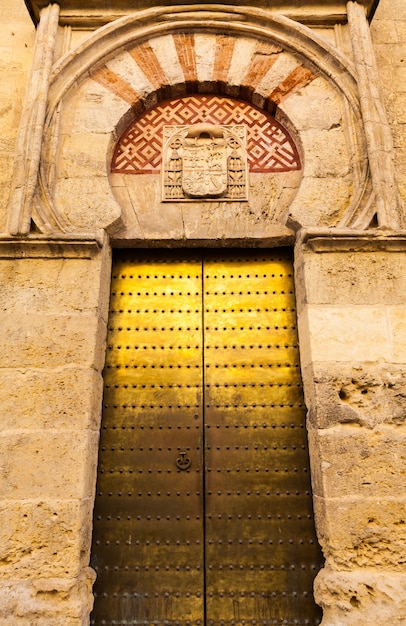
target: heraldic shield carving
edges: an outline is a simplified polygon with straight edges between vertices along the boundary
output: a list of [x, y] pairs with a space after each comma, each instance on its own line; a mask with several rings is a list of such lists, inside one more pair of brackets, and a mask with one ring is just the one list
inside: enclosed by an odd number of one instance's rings
[[227, 126], [218, 126], [202, 124], [191, 126], [166, 126], [163, 130], [163, 136], [162, 200], [167, 201], [184, 201], [198, 199], [219, 199], [227, 201], [242, 201], [247, 200], [247, 163], [245, 126], [241, 125]]

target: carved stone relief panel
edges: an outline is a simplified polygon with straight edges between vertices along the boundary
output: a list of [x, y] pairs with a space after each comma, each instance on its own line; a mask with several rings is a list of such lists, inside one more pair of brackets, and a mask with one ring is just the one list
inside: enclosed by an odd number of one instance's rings
[[203, 124], [199, 124], [191, 126], [164, 127], [163, 136], [162, 201], [205, 199], [219, 198], [230, 201], [247, 200], [247, 174], [246, 131], [245, 126], [218, 126]]
[[289, 129], [269, 113], [241, 100], [224, 96], [196, 94], [167, 100], [146, 110], [127, 126], [123, 124], [118, 127], [121, 132], [113, 150], [109, 180], [113, 192], [122, 209], [123, 228], [114, 236], [133, 240], [167, 238], [198, 241], [216, 241], [224, 238], [254, 240], [260, 239], [287, 241], [293, 232], [286, 225], [286, 214], [303, 178], [303, 170], [300, 141], [295, 141], [289, 131], [296, 133], [295, 128], [287, 123]]

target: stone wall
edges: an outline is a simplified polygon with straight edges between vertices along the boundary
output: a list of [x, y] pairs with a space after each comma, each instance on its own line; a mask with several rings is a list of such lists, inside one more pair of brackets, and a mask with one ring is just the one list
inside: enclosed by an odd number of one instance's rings
[[383, 96], [390, 123], [394, 141], [397, 177], [402, 198], [406, 203], [406, 4], [401, 0], [381, 0], [371, 28], [375, 52], [378, 62], [381, 80]]
[[[323, 39], [316, 44], [298, 28], [293, 32], [304, 57], [281, 52], [282, 83], [302, 62], [312, 68], [312, 81], [299, 85], [278, 103], [280, 119], [293, 132], [305, 158], [304, 184], [276, 233], [267, 219], [254, 220], [248, 209], [238, 231], [223, 206], [206, 228], [181, 222], [175, 237], [161, 216], [161, 202], [150, 203], [144, 229], [131, 231], [113, 179], [109, 175], [109, 160], [120, 130], [136, 115], [125, 83], [135, 71], [132, 65], [120, 83], [113, 69], [122, 72], [124, 55], [108, 48], [117, 37], [113, 27], [91, 47], [91, 33], [58, 28], [55, 55], [71, 49], [71, 58], [57, 66], [51, 81], [49, 104], [57, 104], [46, 128], [40, 173], [49, 175], [52, 202], [41, 215], [41, 202], [36, 204], [30, 233], [12, 238], [6, 229], [14, 150], [36, 35], [22, 0], [3, 0], [0, 9], [2, 92], [1, 96], [0, 283], [2, 354], [1, 358], [0, 507], [0, 625], [26, 626], [87, 625], [94, 572], [88, 567], [101, 403], [101, 387], [110, 269], [110, 242], [99, 232], [105, 227], [119, 245], [149, 240], [156, 245], [190, 244], [187, 234], [193, 232], [193, 243], [243, 243], [248, 230], [258, 245], [295, 242], [296, 278], [303, 374], [309, 417], [309, 433], [317, 531], [327, 562], [316, 581], [316, 599], [324, 608], [324, 626], [391, 626], [405, 623], [405, 425], [406, 295], [405, 238], [402, 229], [376, 228], [369, 173], [365, 173], [367, 143], [371, 160], [387, 151], [379, 146], [380, 132], [367, 142], [359, 111], [348, 27], [313, 31]], [[401, 195], [406, 201], [406, 80], [406, 8], [404, 0], [382, 0], [371, 29], [395, 148], [395, 170]], [[251, 84], [229, 84], [235, 95], [257, 97], [264, 70], [254, 53], [255, 41], [239, 32], [239, 45], [251, 50]], [[162, 75], [170, 96], [186, 92], [186, 83], [169, 76], [174, 70], [167, 59]], [[200, 34], [199, 46], [214, 60], [214, 34]], [[197, 55], [195, 69], [207, 78], [209, 60]], [[158, 98], [160, 87], [144, 88], [143, 99]], [[151, 35], [151, 46], [164, 58], [162, 41]], [[346, 61], [330, 47], [338, 42], [349, 57]], [[213, 82], [205, 80], [206, 87], [214, 90]], [[194, 207], [201, 217], [206, 208]]]
[[326, 563], [315, 582], [316, 599], [324, 608], [323, 624], [361, 626], [376, 620], [379, 625], [404, 624], [406, 579], [405, 574], [406, 535], [405, 530], [405, 408], [406, 316], [405, 251], [404, 242], [371, 236], [357, 239], [311, 237], [304, 235], [296, 244], [296, 267], [301, 355], [305, 387], [305, 399], [309, 410], [308, 419], [316, 524]]
[[[405, 623], [406, 546], [404, 489], [406, 388], [405, 367], [406, 304], [404, 278], [405, 249], [401, 245], [372, 243], [355, 246], [314, 239], [307, 241], [297, 254], [299, 284], [303, 286], [299, 299], [301, 335], [301, 350], [309, 416], [309, 426], [316, 518], [319, 538], [326, 558], [326, 566], [315, 582], [316, 600], [324, 607], [324, 624], [360, 626], [372, 622], [388, 625]], [[397, 180], [402, 198], [406, 199], [405, 119], [406, 39], [406, 4], [402, 1], [381, 0], [371, 30], [379, 67], [383, 96], [393, 136]]]
[[80, 242], [76, 244], [40, 244], [18, 248], [0, 244], [1, 344], [8, 347], [1, 355], [1, 379], [2, 430], [0, 437], [0, 494], [0, 624], [30, 625], [39, 624], [44, 626], [85, 624], [91, 606], [90, 593], [94, 575], [88, 566], [96, 468], [106, 317], [108, 304], [110, 267], [108, 247], [102, 252], [96, 242]]
[[2, 0], [0, 7], [0, 31], [1, 35], [0, 52], [0, 69], [2, 86], [0, 100], [0, 232], [4, 232], [6, 228], [6, 209], [10, 191], [10, 184], [13, 172], [13, 161], [17, 132], [22, 109], [22, 103], [26, 87], [26, 80], [31, 63], [35, 34], [35, 30], [27, 12], [23, 2], [12, 0]]

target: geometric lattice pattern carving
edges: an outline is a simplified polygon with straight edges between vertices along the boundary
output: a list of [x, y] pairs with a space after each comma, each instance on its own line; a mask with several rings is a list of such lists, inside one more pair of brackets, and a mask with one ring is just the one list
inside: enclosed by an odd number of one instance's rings
[[301, 168], [300, 158], [297, 150], [289, 134], [273, 117], [250, 104], [227, 97], [204, 95], [198, 95], [174, 99], [157, 105], [144, 113], [128, 127], [119, 140], [113, 155], [111, 172], [130, 174], [157, 173], [161, 172], [163, 135], [163, 126], [187, 126], [201, 123], [227, 125], [245, 125], [247, 132], [247, 155], [249, 171], [261, 173], [294, 171]]

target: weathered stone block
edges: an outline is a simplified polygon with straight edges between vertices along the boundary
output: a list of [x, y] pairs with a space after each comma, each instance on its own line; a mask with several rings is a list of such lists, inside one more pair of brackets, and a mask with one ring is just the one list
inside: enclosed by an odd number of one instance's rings
[[338, 572], [327, 567], [322, 569], [316, 578], [314, 585], [316, 602], [322, 606], [324, 615], [322, 624], [326, 626], [366, 626], [374, 623], [380, 626], [401, 626], [405, 624], [404, 617], [406, 613], [406, 579], [405, 574], [397, 574], [393, 572], [379, 572], [374, 569], [364, 569], [351, 572]]
[[184, 80], [184, 75], [182, 69], [173, 39], [169, 34], [166, 34], [153, 39], [150, 43], [157, 57], [161, 67], [165, 68], [168, 84], [181, 84]]
[[306, 157], [304, 164], [304, 176], [325, 178], [334, 177], [344, 177], [350, 173], [350, 162], [345, 134], [341, 127], [337, 127], [332, 130], [314, 130], [302, 131], [300, 135]]
[[342, 218], [345, 211], [348, 207], [352, 191], [352, 182], [349, 176], [345, 177], [333, 177], [329, 178], [309, 177], [304, 177], [297, 195], [294, 199], [289, 209], [289, 220], [302, 226], [336, 226]]
[[275, 62], [267, 73], [261, 77], [260, 83], [257, 85], [253, 99], [254, 104], [258, 103], [259, 106], [263, 105], [264, 101], [268, 96], [280, 83], [287, 76], [297, 68], [298, 62], [294, 56], [286, 52], [279, 53]]
[[328, 428], [340, 423], [358, 424], [372, 428], [378, 424], [384, 423], [403, 424], [406, 419], [406, 374], [404, 366], [392, 364], [367, 364], [357, 363], [339, 364], [330, 362], [324, 364], [316, 363], [303, 369], [303, 378], [306, 404], [309, 410], [308, 417], [310, 424], [317, 428]]
[[406, 307], [390, 307], [388, 311], [390, 327], [393, 345], [393, 353], [394, 361], [398, 363], [406, 363]]
[[[182, 206], [178, 203], [165, 203], [164, 210], [160, 201], [161, 197], [160, 180], [159, 176], [153, 175], [145, 175], [143, 176], [131, 176], [121, 177], [126, 189], [130, 201], [130, 205], [126, 204], [126, 214], [129, 225], [134, 228], [140, 229], [142, 233], [142, 237], [146, 239], [180, 239], [184, 238], [184, 222], [182, 214]], [[114, 180], [116, 181], [118, 177], [115, 175]], [[120, 198], [124, 198], [121, 193]], [[113, 187], [114, 192], [117, 188]], [[131, 210], [134, 212], [131, 216]]]
[[305, 354], [306, 360], [301, 362], [305, 366], [309, 364], [309, 358], [314, 362], [331, 361], [332, 355], [336, 362], [360, 362], [367, 361], [371, 362], [383, 360], [392, 361], [392, 351], [385, 308], [377, 306], [326, 306], [306, 305], [299, 316], [299, 341], [306, 333], [306, 325], [308, 326], [310, 354]]
[[59, 179], [56, 188], [55, 201], [61, 212], [77, 229], [87, 229], [91, 232], [100, 229], [107, 229], [114, 226], [120, 222], [121, 210], [113, 196], [106, 176], [95, 176], [88, 178], [72, 177], [68, 179]]
[[[400, 67], [398, 67], [394, 68], [394, 75], [397, 85], [399, 93], [400, 92], [406, 92], [406, 66]], [[406, 23], [405, 21], [404, 28], [404, 40], [406, 44]]]
[[12, 625], [17, 626], [54, 626], [58, 625], [69, 626], [82, 626], [88, 623], [88, 616], [92, 607], [93, 599], [91, 593], [91, 589], [94, 579], [94, 572], [89, 568], [84, 568], [83, 572], [78, 578], [48, 578], [29, 581], [11, 580], [1, 586], [0, 591], [0, 626]]
[[212, 79], [216, 44], [216, 40], [214, 35], [204, 33], [206, 34], [196, 34], [195, 37], [196, 61], [197, 69], [197, 76], [200, 83], [210, 83]]
[[390, 426], [380, 426], [372, 431], [351, 425], [340, 425], [333, 428], [323, 430], [309, 429], [310, 455], [312, 459], [312, 481], [314, 494], [326, 498], [342, 498], [346, 496], [371, 497], [388, 497], [397, 492], [406, 493], [406, 429]]
[[[406, 19], [402, 21], [396, 21], [394, 24], [399, 42], [404, 45], [405, 43], [406, 45]], [[395, 86], [400, 90], [402, 90], [402, 87], [399, 83]], [[405, 88], [404, 84], [403, 86], [403, 90]]]
[[94, 479], [97, 461], [95, 453], [97, 449], [99, 432], [67, 431], [59, 432], [55, 431], [3, 431], [0, 437], [0, 456], [1, 460], [0, 493], [11, 499], [32, 498], [58, 498], [62, 495], [67, 498], [82, 498], [92, 496], [94, 491]]
[[0, 358], [1, 367], [11, 368], [42, 367], [46, 368], [73, 365], [93, 367], [100, 370], [104, 363], [105, 323], [93, 314], [68, 315], [0, 313], [0, 342], [5, 347]]
[[94, 260], [80, 259], [46, 258], [48, 259], [30, 258], [32, 259], [4, 259], [0, 261], [0, 268], [2, 279], [0, 287], [1, 312], [20, 313], [39, 313], [44, 314], [51, 313], [66, 314], [89, 312], [98, 312], [100, 305], [100, 262]]
[[[15, 131], [13, 128], [13, 123], [15, 115], [15, 111], [14, 106], [12, 100], [12, 93], [6, 94], [8, 93], [2, 94], [0, 100], [0, 110], [2, 114], [0, 120], [0, 128], [1, 132], [5, 132], [6, 136], [11, 134], [11, 129], [13, 129], [12, 135], [15, 135]], [[12, 157], [11, 153], [9, 156]]]
[[49, 370], [41, 369], [24, 370], [3, 368], [1, 372], [0, 401], [2, 408], [2, 426], [5, 431], [17, 429], [37, 429], [41, 431], [45, 429], [58, 429], [79, 430], [83, 429], [98, 430], [100, 423], [101, 402], [103, 381], [100, 373], [92, 369], [85, 369], [78, 367], [68, 367]]
[[304, 266], [301, 270], [297, 296], [302, 304], [358, 305], [377, 304], [400, 304], [406, 302], [406, 255], [402, 253], [394, 253], [376, 250], [371, 252], [329, 252], [323, 253], [305, 252], [303, 260]]
[[379, 29], [380, 22], [385, 19], [398, 20], [406, 19], [406, 8], [403, 0], [381, 0], [380, 4], [379, 4], [375, 19], [373, 23], [373, 34], [375, 29]]
[[[224, 203], [218, 213], [219, 203], [212, 203], [202, 206], [198, 204], [186, 206], [183, 210], [183, 216], [185, 236], [193, 240], [206, 239], [210, 241], [225, 239], [245, 240], [258, 238], [258, 225], [262, 223], [261, 237], [280, 239], [291, 236], [291, 232], [285, 227], [283, 221], [276, 212], [280, 207], [275, 206], [274, 198], [275, 194], [272, 188], [272, 181], [268, 180], [270, 184], [263, 184], [258, 180], [258, 186], [252, 185], [250, 191], [250, 199], [248, 203]], [[282, 190], [279, 199], [284, 195]]]
[[82, 133], [71, 133], [61, 139], [61, 150], [63, 154], [61, 161], [60, 177], [65, 178], [79, 178], [93, 176], [103, 176], [107, 174], [110, 165], [107, 160], [107, 156], [109, 152], [110, 137], [107, 133], [101, 134], [93, 133], [91, 145], [88, 141], [88, 134]]
[[[75, 578], [88, 563], [91, 531], [91, 517], [93, 505], [91, 500], [44, 500], [4, 500], [0, 502], [0, 589], [5, 585], [7, 580], [34, 580], [40, 578]], [[0, 601], [0, 616], [2, 606]], [[62, 489], [60, 495], [64, 495]]]
[[339, 99], [335, 91], [329, 87], [322, 78], [316, 78], [305, 90], [301, 90], [293, 94], [286, 100], [282, 104], [283, 109], [288, 117], [294, 117], [296, 126], [300, 130], [316, 129], [327, 130], [333, 128], [342, 123], [342, 113]]
[[395, 96], [394, 101], [394, 107], [396, 114], [396, 119], [398, 123], [406, 123], [406, 93], [400, 93]]
[[352, 497], [326, 499], [314, 496], [314, 505], [317, 533], [325, 558], [332, 568], [340, 570], [348, 570], [360, 567], [365, 568], [381, 568], [394, 571], [406, 571], [406, 500], [402, 493], [389, 498], [379, 497], [363, 498], [356, 495]]
[[141, 96], [145, 97], [154, 90], [153, 86], [142, 71], [141, 71], [128, 51], [123, 51], [122, 53], [109, 60], [106, 65], [109, 70], [127, 82], [134, 91]]
[[[113, 173], [110, 178], [111, 189], [117, 201], [121, 208], [121, 220], [127, 236], [129, 239], [136, 240], [140, 240], [144, 239], [144, 233], [140, 225], [136, 215], [136, 205], [133, 207], [131, 195], [126, 185], [125, 177]], [[146, 184], [150, 184], [145, 180], [151, 176], [145, 175], [143, 177]], [[155, 178], [153, 174], [151, 178]]]
[[379, 20], [373, 30], [373, 39], [374, 43], [387, 45], [394, 44], [398, 44], [398, 38], [396, 29], [394, 28], [393, 15], [391, 19], [379, 19]]
[[118, 121], [128, 110], [129, 104], [100, 84], [93, 80], [88, 80], [83, 83], [67, 102], [67, 113], [64, 117], [61, 131], [64, 135], [72, 132], [79, 133], [109, 133], [113, 132]]

